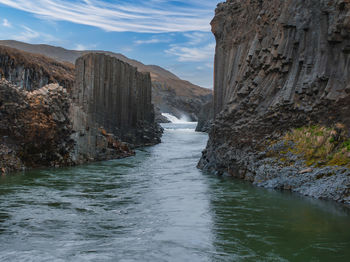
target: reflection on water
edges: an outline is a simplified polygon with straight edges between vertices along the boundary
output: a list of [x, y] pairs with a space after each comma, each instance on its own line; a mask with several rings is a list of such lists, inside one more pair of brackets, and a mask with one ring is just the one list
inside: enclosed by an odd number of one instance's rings
[[348, 209], [335, 204], [315, 200], [288, 193], [260, 189], [239, 180], [228, 178], [221, 178], [200, 172], [195, 167], [207, 140], [207, 135], [193, 132], [194, 124], [167, 124], [162, 144], [140, 150], [136, 157], [59, 170], [40, 170], [0, 178], [0, 261], [7, 261], [350, 261], [350, 218]]

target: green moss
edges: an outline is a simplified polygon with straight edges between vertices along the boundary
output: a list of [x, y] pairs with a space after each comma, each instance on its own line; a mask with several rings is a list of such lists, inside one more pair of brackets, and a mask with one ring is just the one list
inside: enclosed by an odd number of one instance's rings
[[345, 147], [347, 151], [350, 152], [350, 139], [346, 140], [345, 142], [343, 142], [342, 146], [344, 149]]
[[[349, 155], [350, 149], [350, 139], [346, 135], [344, 128], [339, 128], [339, 126], [344, 126], [338, 124], [336, 129], [317, 125], [297, 128], [292, 130], [285, 135], [282, 140], [286, 148], [279, 153], [279, 159], [283, 162], [289, 162], [285, 158], [285, 154], [288, 152], [298, 155], [303, 159], [305, 159], [305, 163], [309, 166], [316, 166], [320, 167], [329, 165], [336, 166], [345, 166], [350, 167], [350, 159]], [[291, 148], [290, 144], [294, 144]]]

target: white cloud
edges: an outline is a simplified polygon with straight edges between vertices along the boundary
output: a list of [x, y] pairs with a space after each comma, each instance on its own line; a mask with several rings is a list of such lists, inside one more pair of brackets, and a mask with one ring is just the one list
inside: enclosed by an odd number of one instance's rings
[[76, 44], [74, 48], [76, 50], [81, 51], [88, 50], [92, 50], [97, 48], [97, 44], [91, 44], [87, 45], [81, 44]]
[[87, 49], [87, 47], [86, 46], [81, 44], [78, 44], [75, 46], [75, 50], [82, 51]]
[[40, 34], [37, 32], [26, 26], [22, 26], [22, 28], [25, 30], [20, 33], [15, 35], [14, 38], [14, 39], [19, 41], [30, 42], [34, 39], [39, 38]]
[[120, 50], [124, 53], [128, 53], [133, 51], [133, 47], [132, 49], [129, 45], [128, 47], [122, 47]]
[[3, 21], [2, 25], [5, 27], [9, 27], [9, 28], [13, 26], [11, 24], [7, 19], [3, 19]]
[[210, 43], [210, 44], [200, 47], [189, 47], [174, 45], [168, 50], [166, 50], [167, 55], [168, 54], [173, 55], [178, 57], [178, 61], [183, 62], [198, 62], [207, 61], [212, 59], [214, 54], [215, 45], [214, 43]]
[[205, 67], [209, 67], [208, 65], [212, 64], [215, 50], [215, 43], [213, 37], [210, 33], [200, 32], [192, 32], [190, 33], [184, 33], [184, 35], [188, 41], [178, 44], [174, 44], [170, 45], [170, 49], [165, 51], [168, 55], [177, 56], [177, 60], [181, 62], [203, 62], [205, 63], [197, 67], [198, 70], [202, 70]]
[[167, 38], [162, 39], [160, 38], [150, 38], [152, 39], [138, 40], [134, 41], [134, 44], [138, 45], [149, 44], [167, 43], [169, 43], [171, 40]]
[[14, 8], [35, 14], [35, 15], [48, 20], [65, 21], [97, 27], [107, 31], [116, 31], [121, 32], [125, 31], [151, 33], [174, 32], [199, 31], [209, 31], [210, 27], [209, 23], [214, 14], [215, 5], [222, 0], [178, 0], [179, 5], [172, 4], [172, 1], [158, 0], [151, 0], [147, 1], [141, 0], [135, 0], [131, 2], [123, 1], [106, 2], [94, 0], [0, 0], [1, 3]]
[[24, 30], [20, 32], [14, 34], [10, 36], [10, 40], [11, 39], [19, 41], [28, 42], [30, 43], [34, 41], [35, 40], [39, 40], [42, 42], [50, 43], [51, 42], [58, 42], [60, 41], [53, 36], [48, 34], [38, 32], [26, 26], [21, 26]]
[[199, 32], [192, 32], [190, 33], [186, 33], [183, 35], [189, 39], [189, 40], [187, 44], [190, 45], [195, 45], [202, 44], [200, 43], [206, 42], [211, 39], [212, 35], [207, 33]]

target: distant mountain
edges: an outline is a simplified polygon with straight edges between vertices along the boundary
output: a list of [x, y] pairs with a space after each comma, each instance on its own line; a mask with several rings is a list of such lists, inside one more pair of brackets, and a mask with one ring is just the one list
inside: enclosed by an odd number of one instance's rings
[[0, 45], [0, 79], [5, 79], [22, 88], [29, 91], [40, 88], [48, 84], [54, 83], [58, 83], [69, 91], [73, 86], [75, 78], [75, 67], [73, 64], [66, 62], [60, 62], [56, 60], [40, 54], [35, 54], [9, 47]]
[[156, 65], [145, 65], [138, 61], [130, 59], [121, 54], [105, 51], [98, 50], [94, 51], [85, 51], [69, 50], [59, 47], [41, 44], [40, 45], [36, 45], [10, 40], [0, 40], [0, 45], [11, 47], [27, 52], [44, 55], [61, 62], [68, 62], [74, 64], [77, 58], [87, 53], [94, 52], [101, 52], [117, 58], [138, 68], [139, 71], [144, 72], [150, 72], [153, 86], [153, 103], [159, 108], [161, 112], [173, 114], [178, 117], [180, 117], [184, 114], [188, 116], [193, 120], [197, 120], [198, 115], [203, 104], [206, 103], [212, 99], [212, 90], [200, 87], [189, 82], [181, 79], [169, 71]]

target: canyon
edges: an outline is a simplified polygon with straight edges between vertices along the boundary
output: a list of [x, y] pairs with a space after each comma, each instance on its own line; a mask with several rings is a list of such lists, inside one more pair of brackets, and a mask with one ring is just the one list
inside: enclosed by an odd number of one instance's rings
[[192, 121], [198, 121], [198, 116], [203, 104], [207, 103], [212, 100], [212, 90], [200, 87], [189, 82], [181, 79], [176, 75], [161, 67], [154, 65], [146, 65], [138, 61], [128, 58], [122, 54], [104, 51], [85, 51], [69, 50], [59, 47], [47, 45], [35, 45], [17, 41], [7, 40], [0, 40], [0, 45], [17, 49], [29, 53], [43, 55], [61, 63], [68, 64], [74, 67], [75, 62], [78, 57], [91, 52], [99, 53], [103, 53], [116, 58], [129, 64], [137, 68], [139, 72], [150, 73], [152, 84], [152, 101], [155, 106], [156, 116], [159, 121], [164, 121], [160, 113], [170, 113], [180, 119], [184, 114]]
[[202, 169], [247, 180], [264, 187], [290, 190], [306, 195], [350, 204], [350, 156], [348, 144], [350, 131], [350, 69], [349, 65], [350, 27], [350, 1], [313, 0], [309, 1], [295, 0], [288, 1], [276, 0], [269, 1], [251, 0], [228, 0], [218, 5], [212, 24], [212, 30], [217, 42], [215, 58], [214, 103], [214, 112], [215, 120], [210, 132], [209, 141], [198, 166]]
[[[7, 173], [29, 168], [70, 166], [90, 162], [120, 158], [134, 155], [134, 148], [142, 146], [158, 144], [163, 130], [155, 121], [154, 107], [151, 101], [151, 81], [150, 74], [138, 72], [136, 68], [122, 61], [104, 54], [88, 54], [78, 59], [74, 68], [43, 56], [29, 55], [13, 49], [3, 48], [0, 57], [2, 63], [0, 87], [0, 126], [1, 146], [0, 153], [1, 173]], [[72, 73], [76, 74], [72, 80]]]
[[[183, 80], [159, 66], [145, 65], [120, 54], [104, 51], [80, 51], [45, 45], [35, 45], [14, 41], [0, 40], [0, 261], [242, 261], [349, 261], [350, 253], [350, 0], [227, 0], [217, 5], [211, 25], [216, 41], [214, 73], [214, 93]], [[213, 8], [213, 1], [152, 1], [146, 4], [118, 1], [78, 1], [65, 1], [64, 12], [74, 19], [80, 6], [95, 11], [87, 19], [98, 23], [100, 14], [113, 23], [117, 5], [129, 11], [122, 21], [133, 26], [131, 17], [136, 16], [147, 24], [156, 17], [193, 6], [185, 18], [192, 22], [192, 15], [207, 21], [202, 6]], [[44, 23], [45, 28], [70, 28], [52, 34], [73, 43], [74, 39], [102, 42], [107, 35], [105, 46], [119, 46], [112, 38], [130, 45], [141, 36], [140, 32], [104, 32], [94, 26], [78, 25], [67, 20]], [[205, 32], [180, 32], [160, 33], [155, 39], [142, 32], [146, 44], [166, 53], [156, 41], [165, 41], [171, 48], [177, 40], [191, 41], [183, 51], [200, 58], [209, 54], [203, 49]], [[5, 19], [2, 25], [11, 31], [16, 29], [15, 21]], [[184, 30], [178, 11], [171, 23]], [[23, 26], [27, 33], [19, 36], [18, 40], [37, 32]], [[34, 15], [31, 21], [47, 22], [47, 18]], [[59, 10], [54, 0], [44, 6]], [[18, 1], [23, 10], [26, 1]], [[142, 51], [152, 50], [142, 45]], [[44, 41], [47, 36], [38, 32]]]

